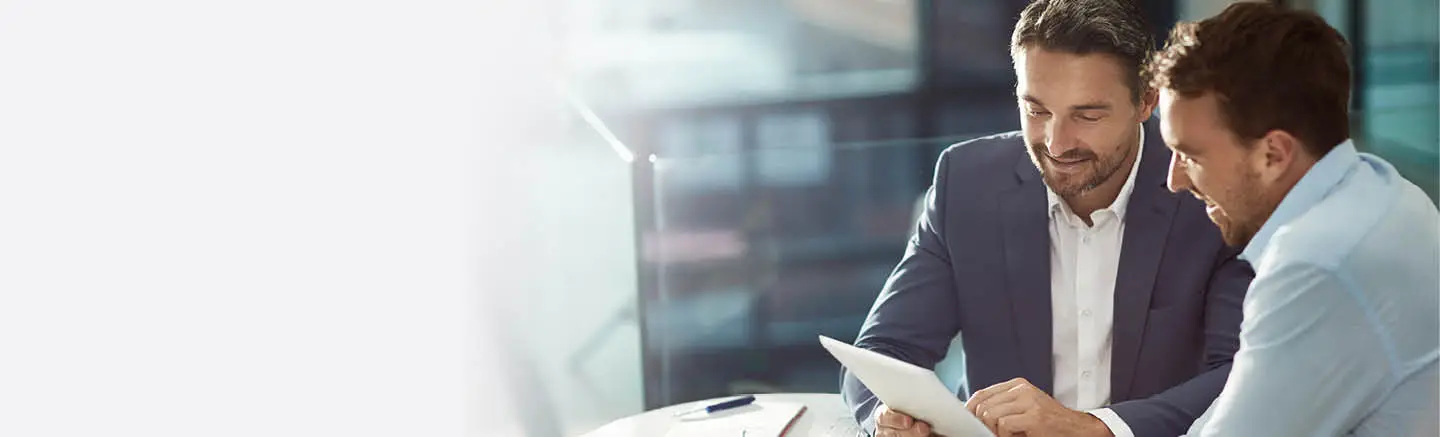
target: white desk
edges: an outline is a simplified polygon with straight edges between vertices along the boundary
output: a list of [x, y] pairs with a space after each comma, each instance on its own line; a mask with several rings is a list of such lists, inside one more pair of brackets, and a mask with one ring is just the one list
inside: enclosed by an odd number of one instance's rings
[[[838, 394], [761, 394], [756, 396], [758, 401], [796, 402], [806, 405], [807, 409], [788, 433], [786, 437], [852, 437], [863, 435], [856, 424], [850, 412]], [[584, 437], [663, 437], [676, 420], [673, 416], [676, 412], [692, 409], [734, 397], [727, 397], [680, 404], [646, 412], [617, 420], [585, 435]]]

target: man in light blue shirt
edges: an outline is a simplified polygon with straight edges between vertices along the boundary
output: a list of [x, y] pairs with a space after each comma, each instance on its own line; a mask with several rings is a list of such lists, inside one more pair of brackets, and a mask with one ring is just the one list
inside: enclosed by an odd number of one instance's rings
[[1160, 95], [1162, 137], [1174, 151], [1168, 184], [1173, 191], [1188, 190], [1203, 201], [1227, 244], [1244, 248], [1242, 257], [1255, 267], [1256, 276], [1245, 297], [1239, 347], [1227, 384], [1209, 409], [1190, 427], [1189, 436], [1440, 436], [1440, 376], [1437, 372], [1440, 338], [1440, 215], [1429, 198], [1382, 159], [1358, 152], [1349, 137], [1348, 105], [1350, 77], [1342, 36], [1313, 13], [1284, 10], [1266, 3], [1237, 3], [1212, 19], [1179, 25], [1149, 70]]

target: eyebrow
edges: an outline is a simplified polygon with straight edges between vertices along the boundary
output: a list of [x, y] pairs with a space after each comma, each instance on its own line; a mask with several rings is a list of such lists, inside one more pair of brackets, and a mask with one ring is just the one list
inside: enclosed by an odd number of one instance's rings
[[[1078, 105], [1071, 106], [1070, 109], [1074, 111], [1095, 110], [1111, 110], [1113, 106], [1108, 103], [1100, 102], [1096, 101]], [[1044, 107], [1045, 105], [1039, 99], [1027, 94], [1020, 97], [1023, 100]]]
[[1182, 143], [1176, 143], [1171, 147], [1175, 150], [1186, 155], [1193, 156], [1198, 156], [1197, 150], [1190, 147]]

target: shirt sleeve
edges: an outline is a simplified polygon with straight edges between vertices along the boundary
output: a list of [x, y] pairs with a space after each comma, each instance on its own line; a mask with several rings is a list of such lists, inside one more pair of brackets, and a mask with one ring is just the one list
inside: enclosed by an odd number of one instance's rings
[[1108, 407], [1089, 411], [1088, 413], [1100, 419], [1107, 427], [1115, 437], [1134, 437], [1134, 433], [1125, 421], [1117, 414]]
[[1255, 279], [1243, 308], [1240, 344], [1229, 378], [1198, 435], [1193, 429], [1191, 436], [1282, 435], [1341, 435], [1349, 431], [1379, 402], [1393, 374], [1384, 336], [1366, 300], [1365, 295], [1331, 271], [1312, 265], [1300, 264], [1274, 267]]

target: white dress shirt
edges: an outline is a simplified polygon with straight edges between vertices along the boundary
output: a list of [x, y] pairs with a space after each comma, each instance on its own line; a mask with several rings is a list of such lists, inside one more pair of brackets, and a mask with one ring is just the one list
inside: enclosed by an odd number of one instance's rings
[[1052, 335], [1054, 375], [1054, 399], [1069, 408], [1086, 411], [1102, 420], [1117, 437], [1133, 436], [1133, 432], [1119, 416], [1105, 406], [1110, 403], [1114, 300], [1114, 292], [1125, 227], [1124, 216], [1139, 168], [1144, 135], [1142, 125], [1140, 135], [1142, 143], [1135, 151], [1136, 156], [1126, 181], [1115, 201], [1108, 207], [1089, 214], [1093, 225], [1088, 225], [1079, 217], [1048, 186], [1051, 281]]

